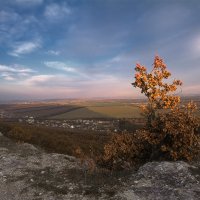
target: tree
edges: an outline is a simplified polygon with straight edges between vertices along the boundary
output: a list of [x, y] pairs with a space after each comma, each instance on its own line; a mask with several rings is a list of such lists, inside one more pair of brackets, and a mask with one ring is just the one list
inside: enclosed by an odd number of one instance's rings
[[140, 131], [140, 133], [152, 146], [152, 158], [161, 157], [161, 156], [168, 159], [184, 159], [191, 160], [195, 156], [198, 151], [199, 147], [199, 133], [197, 133], [197, 128], [199, 127], [198, 120], [194, 113], [197, 107], [193, 102], [190, 102], [186, 105], [181, 104], [180, 96], [175, 95], [177, 88], [182, 85], [182, 81], [174, 79], [172, 83], [164, 81], [169, 79], [171, 75], [162, 59], [158, 56], [155, 56], [152, 72], [148, 73], [146, 67], [139, 64], [136, 65], [135, 69], [137, 73], [135, 75], [135, 81], [132, 85], [137, 88], [140, 88], [142, 93], [147, 97], [148, 101], [147, 105], [143, 105], [142, 108], [146, 117], [146, 126], [144, 130]]
[[170, 84], [168, 79], [172, 76], [171, 75], [162, 59], [157, 55], [154, 60], [152, 72], [148, 73], [146, 67], [139, 64], [136, 65], [135, 70], [136, 71], [135, 78], [135, 82], [131, 84], [135, 87], [140, 89], [142, 93], [146, 96], [148, 101], [147, 104], [141, 106], [146, 120], [146, 123], [143, 129], [138, 130], [134, 133], [120, 133], [114, 134], [109, 142], [104, 146], [104, 154], [101, 160], [101, 164], [111, 169], [123, 169], [135, 165], [139, 165], [147, 161], [158, 160], [192, 160], [200, 151], [200, 135], [198, 131], [199, 124], [199, 120], [195, 114], [197, 107], [193, 102], [188, 102], [185, 106], [181, 101], [181, 97], [175, 94], [182, 81], [174, 79]]
[[177, 87], [182, 85], [182, 82], [179, 80], [174, 80], [171, 84], [167, 83], [164, 82], [165, 79], [169, 79], [171, 75], [171, 74], [167, 69], [165, 64], [162, 59], [157, 56], [156, 56], [154, 60], [152, 72], [148, 73], [146, 67], [139, 65], [141, 64], [136, 64], [135, 71], [137, 72], [135, 75], [135, 81], [132, 85], [141, 89], [141, 93], [145, 93], [144, 94], [148, 99], [148, 105], [143, 105], [142, 108], [147, 116], [148, 121], [148, 127], [150, 128], [155, 119], [157, 110], [168, 109], [172, 109], [176, 107], [180, 102], [180, 97], [175, 95], [174, 94], [174, 93], [177, 89]]

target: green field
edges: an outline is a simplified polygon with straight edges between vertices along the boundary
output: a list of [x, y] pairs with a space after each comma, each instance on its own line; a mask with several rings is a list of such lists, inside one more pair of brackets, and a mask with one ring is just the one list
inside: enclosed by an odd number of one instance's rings
[[80, 118], [84, 119], [93, 118], [141, 118], [140, 110], [138, 106], [130, 105], [106, 105], [102, 106], [88, 106], [74, 110], [61, 114], [50, 117], [50, 119], [76, 119]]

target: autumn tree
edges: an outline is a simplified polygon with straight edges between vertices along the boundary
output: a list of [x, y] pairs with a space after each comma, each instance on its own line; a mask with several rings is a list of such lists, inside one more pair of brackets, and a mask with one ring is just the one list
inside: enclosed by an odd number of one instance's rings
[[133, 84], [133, 86], [140, 89], [143, 94], [147, 97], [148, 101], [147, 105], [143, 105], [142, 108], [146, 117], [146, 126], [144, 130], [137, 133], [143, 135], [144, 139], [148, 141], [152, 146], [152, 158], [163, 157], [169, 159], [182, 159], [191, 160], [197, 153], [199, 149], [199, 134], [197, 130], [199, 126], [197, 117], [195, 115], [195, 111], [198, 107], [192, 102], [190, 102], [186, 105], [182, 105], [180, 97], [174, 93], [177, 91], [178, 87], [182, 85], [182, 81], [174, 79], [171, 84], [166, 80], [171, 77], [171, 73], [167, 69], [166, 65], [163, 61], [159, 56], [155, 56], [152, 72], [148, 73], [146, 67], [139, 64], [136, 65], [135, 70], [136, 72], [135, 77], [135, 81]]
[[179, 80], [175, 80], [170, 84], [165, 82], [164, 80], [170, 78], [171, 74], [167, 69], [165, 64], [162, 59], [157, 56], [156, 56], [154, 60], [152, 72], [148, 73], [146, 67], [143, 66], [139, 64], [136, 65], [135, 70], [136, 72], [135, 77], [135, 81], [132, 85], [141, 89], [141, 93], [145, 93], [144, 94], [148, 99], [148, 104], [142, 106], [143, 111], [144, 111], [147, 116], [148, 121], [147, 122], [148, 127], [150, 128], [156, 117], [156, 112], [163, 109], [172, 109], [176, 107], [180, 102], [180, 97], [175, 95], [174, 94], [174, 93], [177, 89], [177, 87], [182, 85], [182, 82]]
[[101, 160], [104, 165], [110, 168], [119, 169], [126, 168], [134, 165], [141, 164], [147, 161], [156, 160], [192, 160], [199, 153], [200, 147], [200, 135], [198, 132], [199, 120], [195, 114], [197, 107], [193, 102], [188, 102], [185, 106], [181, 101], [180, 97], [175, 93], [182, 84], [180, 80], [173, 79], [170, 84], [171, 73], [167, 69], [166, 65], [159, 56], [155, 56], [153, 67], [150, 73], [147, 72], [147, 68], [139, 64], [136, 65], [135, 70], [136, 71], [134, 84], [132, 83], [133, 86], [140, 89], [142, 93], [146, 96], [148, 101], [147, 104], [141, 106], [146, 120], [145, 128], [136, 131], [135, 133], [122, 133], [114, 134], [110, 141], [104, 146], [104, 154]]

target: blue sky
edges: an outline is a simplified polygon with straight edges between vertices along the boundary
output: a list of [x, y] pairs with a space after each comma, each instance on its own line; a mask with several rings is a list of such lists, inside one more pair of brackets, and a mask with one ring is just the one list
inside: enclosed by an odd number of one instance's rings
[[91, 98], [95, 97], [116, 98], [140, 98], [140, 92], [130, 86], [134, 79], [134, 69], [136, 62], [146, 65], [150, 71], [156, 53], [164, 59], [174, 78], [178, 78], [183, 81], [182, 94], [199, 94], [200, 88], [200, 0], [194, 0], [5, 0], [0, 0], [0, 100], [33, 99], [64, 98]]

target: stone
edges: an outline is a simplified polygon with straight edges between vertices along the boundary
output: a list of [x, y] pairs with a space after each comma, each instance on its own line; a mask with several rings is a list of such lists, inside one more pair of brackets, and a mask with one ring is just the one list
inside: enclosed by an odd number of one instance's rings
[[131, 193], [133, 194], [134, 198], [139, 199], [154, 200], [152, 199], [163, 200], [163, 199], [170, 200], [178, 199], [185, 200], [195, 200], [199, 199], [200, 189], [200, 179], [197, 175], [196, 177], [194, 171], [195, 170], [199, 172], [200, 168], [196, 166], [193, 166], [185, 162], [181, 161], [175, 162], [150, 162], [139, 168], [138, 172], [132, 175], [130, 179], [130, 183], [131, 187], [127, 188], [124, 193], [124, 196]]
[[0, 144], [0, 200], [29, 200], [36, 199], [53, 200], [57, 199], [62, 200], [74, 200], [78, 199], [89, 200], [160, 200], [189, 200], [199, 200], [200, 190], [200, 162], [188, 163], [182, 161], [172, 162], [150, 162], [140, 167], [138, 171], [131, 171], [127, 174], [115, 175], [111, 173], [104, 174], [96, 171], [94, 174], [86, 173], [80, 165], [77, 159], [71, 156], [54, 153], [48, 153], [41, 149], [37, 148], [30, 144], [18, 144], [1, 135]]

